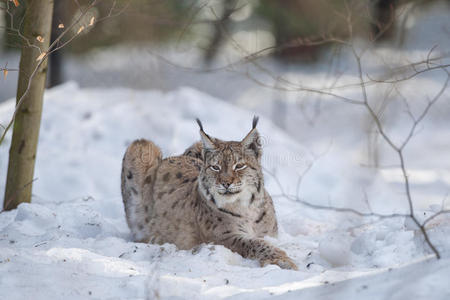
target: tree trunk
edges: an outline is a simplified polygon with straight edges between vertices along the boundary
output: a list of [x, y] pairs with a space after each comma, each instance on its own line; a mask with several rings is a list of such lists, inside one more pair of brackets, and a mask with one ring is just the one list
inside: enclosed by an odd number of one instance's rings
[[237, 1], [235, 0], [224, 0], [223, 5], [223, 12], [219, 20], [217, 20], [214, 29], [214, 33], [212, 38], [207, 48], [204, 56], [204, 60], [207, 65], [211, 63], [216, 56], [223, 41], [224, 31], [228, 29], [230, 21], [230, 16], [234, 11], [236, 7]]
[[8, 210], [16, 208], [21, 202], [31, 202], [31, 195], [33, 178], [43, 101], [43, 96], [46, 80], [47, 63], [45, 60], [36, 72], [32, 75], [36, 68], [39, 62], [37, 59], [42, 51], [47, 51], [49, 46], [53, 8], [53, 0], [28, 0], [26, 3], [26, 9], [24, 21], [23, 34], [34, 46], [30, 47], [27, 43], [23, 43], [22, 47], [17, 95], [17, 102], [25, 94], [23, 101], [17, 112], [14, 123], [12, 140], [10, 148], [7, 179], [4, 202], [4, 209]]
[[[63, 73], [63, 53], [61, 49], [49, 55], [49, 63], [48, 88], [50, 88], [62, 84], [64, 80]], [[58, 28], [59, 22], [64, 19], [65, 9], [67, 9], [67, 1], [63, 1], [59, 0], [54, 3], [52, 22], [51, 39], [51, 44], [57, 39], [61, 32], [61, 29]]]
[[374, 36], [378, 36], [377, 42], [388, 39], [391, 37], [394, 30], [395, 12], [395, 8], [397, 5], [398, 0], [379, 0], [375, 2], [375, 7], [373, 8], [374, 12], [375, 23], [371, 25]]

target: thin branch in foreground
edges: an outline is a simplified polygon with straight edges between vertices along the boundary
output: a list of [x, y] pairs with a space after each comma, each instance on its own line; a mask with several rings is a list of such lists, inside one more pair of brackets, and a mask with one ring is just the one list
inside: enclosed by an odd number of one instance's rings
[[438, 260], [441, 257], [439, 252], [430, 240], [426, 230], [424, 223], [420, 223], [415, 215], [413, 202], [408, 174], [407, 173], [403, 150], [411, 139], [417, 126], [424, 118], [427, 114], [429, 110], [441, 97], [448, 85], [450, 78], [450, 73], [444, 69], [447, 75], [446, 81], [441, 89], [437, 94], [427, 105], [420, 115], [414, 122], [404, 142], [399, 146], [397, 146], [385, 131], [379, 118], [369, 103], [366, 87], [363, 76], [361, 58], [352, 46], [352, 51], [357, 64], [363, 101], [364, 105], [375, 123], [380, 134], [384, 140], [394, 151], [397, 155], [400, 162], [400, 166], [404, 182], [406, 197], [409, 208], [409, 218], [416, 224], [423, 235], [426, 243], [433, 252]]
[[[274, 173], [264, 168], [264, 172], [272, 177], [280, 190], [280, 194], [271, 195], [274, 198], [278, 198], [280, 197], [297, 202], [305, 206], [315, 209], [332, 211], [342, 213], [350, 213], [362, 217], [376, 217], [381, 219], [401, 217], [409, 217], [409, 214], [402, 214], [398, 213], [390, 214], [382, 214], [371, 212], [363, 212], [352, 208], [331, 206], [320, 205], [311, 203], [307, 201], [303, 200], [297, 195], [291, 195], [286, 193], [281, 183]], [[298, 184], [301, 184], [302, 178], [307, 172], [311, 169], [312, 165], [303, 173], [298, 180]], [[299, 188], [297, 185], [297, 191]]]
[[[82, 30], [71, 36], [68, 40], [63, 42], [62, 39], [77, 25], [81, 22], [83, 18], [98, 2], [98, 0], [92, 0], [92, 2], [83, 10], [80, 9], [80, 14], [69, 26], [65, 27], [63, 31], [50, 45], [46, 52], [42, 52], [38, 46], [41, 56], [38, 57], [39, 61], [34, 70], [29, 77], [27, 87], [21, 97], [17, 100], [15, 109], [12, 117], [0, 137], [0, 146], [4, 140], [7, 133], [13, 124], [20, 107], [25, 99], [30, 89], [32, 80], [35, 76], [37, 72], [42, 64], [48, 57], [48, 56], [64, 47], [74, 39], [79, 36]], [[108, 15], [95, 21], [97, 23], [116, 16], [124, 12], [126, 8], [130, 5], [131, 0], [129, 0], [117, 13], [113, 13], [113, 8], [116, 2], [114, 0], [113, 5]], [[9, 28], [18, 34], [26, 42], [29, 47], [38, 47], [32, 44], [29, 39], [25, 37], [21, 34], [19, 29]]]

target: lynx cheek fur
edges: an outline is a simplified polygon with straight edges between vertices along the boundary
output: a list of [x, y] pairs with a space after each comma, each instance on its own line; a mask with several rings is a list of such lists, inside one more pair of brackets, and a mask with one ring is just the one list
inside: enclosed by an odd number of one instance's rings
[[122, 173], [122, 195], [128, 224], [136, 241], [155, 243], [173, 243], [180, 249], [189, 249], [202, 243], [220, 244], [245, 257], [258, 260], [262, 266], [274, 264], [286, 269], [298, 269], [295, 264], [284, 251], [273, 246], [262, 238], [266, 235], [277, 236], [277, 223], [272, 199], [265, 189], [261, 167], [261, 159], [262, 151], [256, 126], [258, 121], [256, 116], [253, 121], [253, 128], [242, 141], [221, 141], [206, 134], [199, 119], [201, 141], [188, 148], [183, 155], [162, 159], [160, 149], [150, 141], [137, 140], [128, 147], [123, 160]]

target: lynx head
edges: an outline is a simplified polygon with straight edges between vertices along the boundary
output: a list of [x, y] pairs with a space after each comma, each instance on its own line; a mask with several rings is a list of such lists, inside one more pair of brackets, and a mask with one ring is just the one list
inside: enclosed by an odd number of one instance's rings
[[254, 117], [252, 130], [240, 141], [224, 141], [211, 137], [205, 133], [201, 122], [197, 119], [199, 125], [202, 144], [202, 157], [204, 164], [199, 177], [200, 190], [206, 198], [219, 199], [227, 202], [231, 202], [237, 199], [251, 198], [254, 193], [260, 193], [263, 183], [263, 178], [261, 166], [261, 160], [262, 150], [258, 133], [256, 127], [258, 121], [258, 117]]

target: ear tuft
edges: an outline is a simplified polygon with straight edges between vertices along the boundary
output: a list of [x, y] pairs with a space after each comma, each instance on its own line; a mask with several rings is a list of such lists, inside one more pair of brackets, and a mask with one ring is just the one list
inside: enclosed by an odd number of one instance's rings
[[203, 147], [203, 155], [205, 151], [207, 151], [215, 149], [216, 147], [213, 140], [209, 135], [204, 132], [202, 123], [201, 122], [197, 117], [196, 119], [198, 126], [199, 124], [200, 130], [200, 135]]
[[253, 119], [252, 125], [252, 129], [255, 129], [258, 123], [259, 119], [259, 117], [255, 115]]
[[205, 131], [203, 129], [203, 126], [199, 118], [196, 118], [196, 121], [199, 126], [201, 131]]

